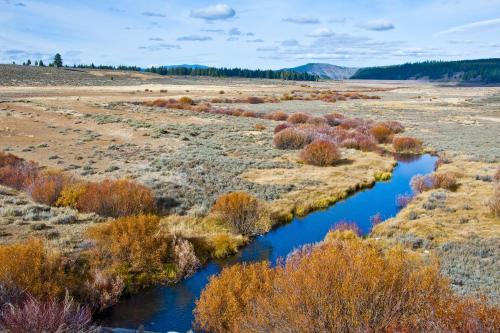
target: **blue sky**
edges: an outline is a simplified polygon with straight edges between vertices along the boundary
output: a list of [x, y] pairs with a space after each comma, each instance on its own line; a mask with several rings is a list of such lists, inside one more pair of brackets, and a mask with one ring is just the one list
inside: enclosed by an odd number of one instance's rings
[[61, 53], [65, 63], [126, 64], [144, 66], [167, 64], [201, 64], [216, 66], [275, 69], [299, 65], [310, 62], [322, 62], [355, 67], [392, 64], [431, 59], [467, 59], [491, 57], [500, 57], [500, 0], [414, 0], [288, 1], [257, 0], [249, 1], [153, 0], [143, 1], [121, 0], [80, 0], [0, 0], [0, 63], [22, 62], [29, 58], [47, 61], [57, 52]]

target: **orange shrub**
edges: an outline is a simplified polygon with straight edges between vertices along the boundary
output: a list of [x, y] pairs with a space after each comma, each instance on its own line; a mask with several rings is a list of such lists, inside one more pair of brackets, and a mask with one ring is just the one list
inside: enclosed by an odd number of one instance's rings
[[300, 149], [304, 147], [309, 141], [305, 133], [296, 129], [292, 128], [285, 128], [275, 134], [274, 139], [274, 144], [276, 148], [283, 149]]
[[340, 157], [340, 153], [335, 143], [327, 140], [323, 140], [319, 139], [314, 141], [305, 147], [302, 151], [300, 155], [301, 159], [307, 164], [319, 166], [329, 166], [334, 164]]
[[496, 181], [500, 181], [500, 166], [499, 166], [496, 171], [494, 175], [494, 180]]
[[374, 136], [378, 143], [388, 143], [392, 141], [393, 136], [392, 131], [388, 128], [382, 125], [375, 125], [377, 126], [373, 126], [370, 130], [370, 133]]
[[398, 153], [409, 153], [416, 154], [421, 153], [423, 148], [423, 144], [421, 140], [412, 137], [402, 136], [397, 136], [395, 137], [394, 137], [392, 142], [394, 150]]
[[266, 127], [262, 124], [256, 124], [254, 127], [256, 130], [261, 131], [265, 129]]
[[256, 112], [250, 111], [245, 111], [241, 113], [241, 116], [244, 117], [250, 117], [254, 118], [258, 116], [257, 115]]
[[252, 264], [234, 265], [223, 270], [220, 276], [211, 278], [208, 287], [204, 290], [196, 304], [195, 314], [196, 318], [196, 326], [202, 331], [218, 333], [233, 332], [241, 332], [246, 330], [240, 328], [241, 323], [236, 319], [242, 318], [244, 314], [251, 311], [251, 303], [257, 294], [262, 293], [271, 289], [273, 280], [275, 274], [269, 267], [269, 262], [261, 262]]
[[398, 247], [386, 250], [380, 245], [351, 236], [332, 238], [316, 247], [307, 246], [289, 255], [285, 263], [273, 269], [267, 263], [234, 266], [224, 269], [220, 275], [211, 279], [195, 307], [195, 323], [200, 330], [212, 332], [308, 332], [313, 328], [320, 332], [494, 332], [500, 326], [500, 309], [481, 302], [462, 299], [454, 294], [447, 279], [441, 276], [437, 263], [428, 263], [415, 254]]
[[311, 117], [307, 119], [306, 123], [318, 126], [327, 124], [327, 120], [323, 117]]
[[306, 123], [309, 118], [311, 117], [309, 114], [300, 112], [296, 112], [296, 113], [291, 114], [287, 119], [288, 122], [293, 124]]
[[170, 239], [168, 235], [162, 231], [159, 217], [150, 215], [140, 215], [131, 217], [125, 217], [106, 223], [93, 226], [88, 231], [89, 238], [95, 241], [95, 246], [91, 251], [91, 260], [94, 266], [100, 269], [109, 271], [123, 280], [129, 288], [140, 286], [146, 286], [152, 283], [168, 281], [169, 276], [165, 265], [171, 261], [169, 247]]
[[19, 243], [8, 245], [0, 245], [0, 285], [13, 286], [27, 292], [36, 297], [54, 297], [63, 296], [66, 289], [75, 290], [75, 280], [63, 264], [63, 259], [59, 253], [48, 250], [42, 240], [38, 239], [32, 239], [23, 243]]
[[134, 215], [145, 213], [153, 213], [156, 209], [156, 202], [152, 190], [145, 186], [134, 181], [124, 179], [119, 180], [107, 180], [97, 183], [87, 183], [86, 188], [77, 199], [76, 208], [83, 212], [94, 212], [100, 215], [105, 216], [116, 217]]
[[72, 181], [70, 177], [66, 175], [60, 170], [52, 170], [48, 171], [44, 171], [36, 177], [32, 183], [27, 185], [26, 189], [34, 201], [40, 203], [51, 206], [55, 204], [59, 197], [64, 187], [68, 185]]
[[283, 130], [292, 126], [293, 125], [291, 125], [287, 123], [281, 123], [277, 125], [274, 130], [274, 133], [277, 133]]
[[216, 201], [212, 207], [212, 212], [216, 214], [236, 232], [243, 234], [253, 234], [258, 229], [257, 225], [261, 217], [262, 211], [262, 206], [257, 198], [246, 192], [234, 192], [222, 195], [216, 200]]

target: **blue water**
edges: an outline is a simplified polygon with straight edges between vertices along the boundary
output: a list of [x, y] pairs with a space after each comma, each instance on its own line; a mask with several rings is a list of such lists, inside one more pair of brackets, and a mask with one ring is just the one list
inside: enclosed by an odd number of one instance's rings
[[372, 225], [370, 218], [378, 213], [385, 219], [395, 216], [399, 209], [396, 203], [396, 199], [399, 194], [411, 194], [410, 179], [417, 174], [427, 174], [434, 170], [436, 158], [429, 155], [424, 155], [410, 160], [399, 160], [390, 181], [377, 183], [374, 187], [359, 192], [325, 210], [314, 212], [302, 218], [294, 218], [292, 222], [276, 229], [264, 235], [257, 237], [236, 256], [220, 261], [212, 261], [201, 269], [193, 276], [173, 286], [161, 286], [149, 289], [122, 301], [113, 308], [103, 321], [103, 325], [110, 327], [137, 328], [142, 324], [146, 330], [157, 331], [174, 331], [187, 332], [191, 327], [195, 302], [211, 276], [219, 273], [224, 266], [237, 262], [247, 262], [267, 260], [274, 264], [278, 258], [284, 257], [295, 249], [303, 245], [321, 241], [329, 230], [338, 223], [344, 221], [355, 222], [364, 234], [369, 233]]

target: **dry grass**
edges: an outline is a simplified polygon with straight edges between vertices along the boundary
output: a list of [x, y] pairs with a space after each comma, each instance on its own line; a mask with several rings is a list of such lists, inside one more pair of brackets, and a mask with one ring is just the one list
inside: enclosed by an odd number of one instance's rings
[[[373, 237], [397, 238], [403, 238], [406, 233], [429, 240], [434, 244], [441, 244], [453, 241], [463, 241], [474, 235], [481, 238], [500, 237], [500, 224], [498, 218], [490, 212], [486, 203], [488, 199], [494, 197], [495, 187], [494, 183], [476, 179], [477, 170], [487, 170], [493, 176], [496, 165], [459, 159], [448, 164], [444, 164], [439, 168], [438, 173], [460, 175], [457, 180], [459, 185], [455, 192], [436, 189], [424, 192], [413, 199], [396, 217], [376, 226], [373, 231]], [[432, 202], [436, 202], [436, 198], [442, 198], [437, 205]]]

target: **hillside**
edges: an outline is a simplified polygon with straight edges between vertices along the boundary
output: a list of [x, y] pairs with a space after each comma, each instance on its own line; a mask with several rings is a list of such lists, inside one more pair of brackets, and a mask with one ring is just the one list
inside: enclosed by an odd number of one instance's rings
[[500, 58], [494, 58], [490, 59], [467, 60], [457, 61], [428, 61], [417, 63], [408, 63], [400, 65], [361, 68], [350, 78], [354, 79], [396, 80], [407, 80], [409, 79], [439, 81], [474, 82], [489, 83], [500, 83]]
[[345, 67], [338, 66], [325, 63], [309, 63], [304, 65], [292, 68], [284, 69], [287, 70], [303, 73], [306, 73], [319, 76], [321, 78], [335, 79], [339, 80], [346, 79], [350, 78], [357, 70], [357, 68]]

